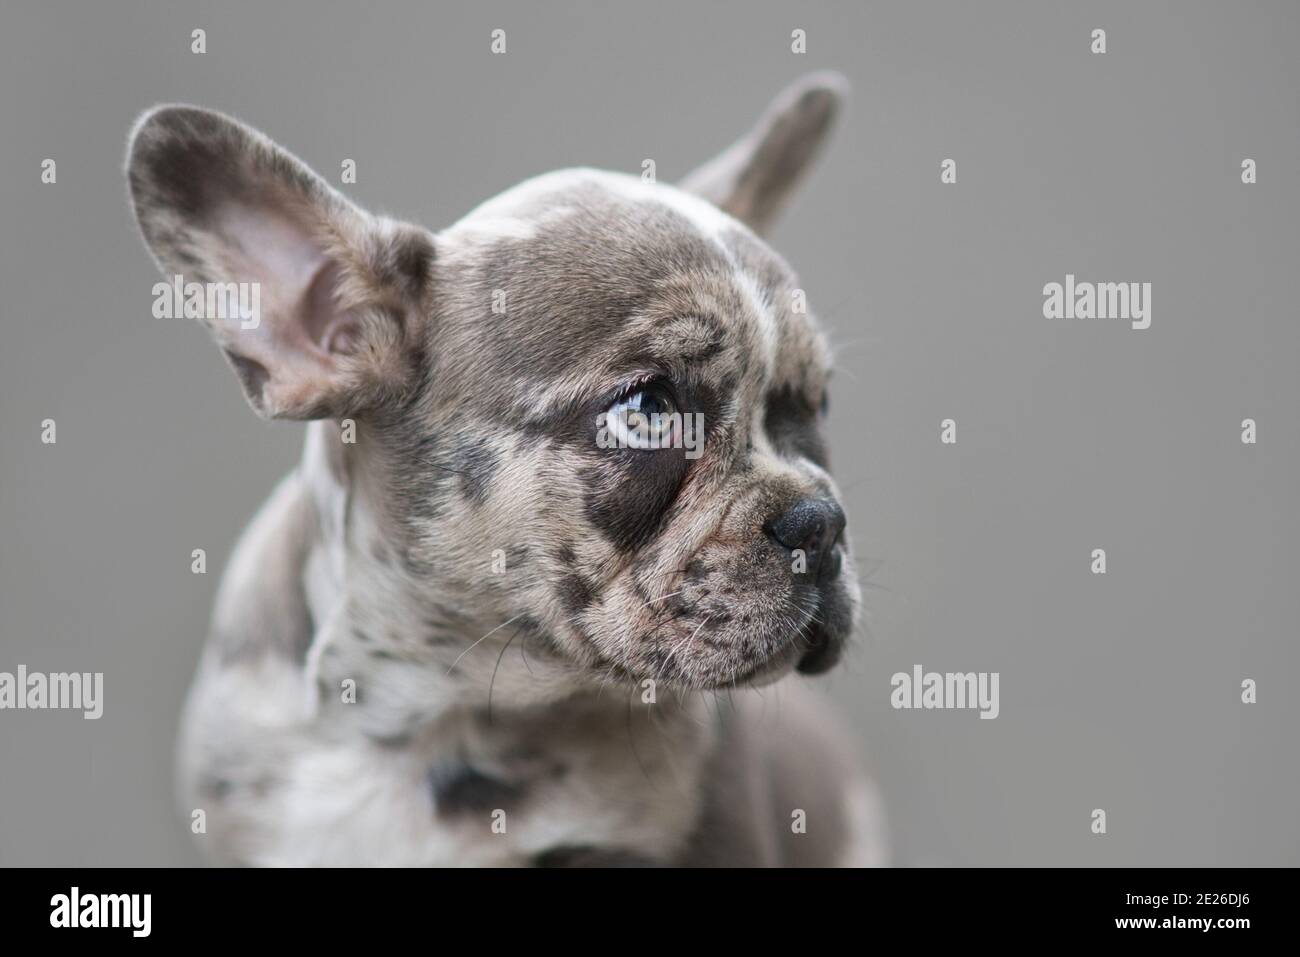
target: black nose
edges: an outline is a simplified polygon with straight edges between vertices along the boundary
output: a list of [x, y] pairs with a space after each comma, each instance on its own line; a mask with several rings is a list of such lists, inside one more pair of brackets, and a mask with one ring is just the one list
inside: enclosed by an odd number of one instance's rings
[[840, 557], [834, 546], [846, 523], [844, 512], [835, 500], [805, 498], [797, 501], [783, 514], [766, 524], [765, 531], [773, 540], [793, 556], [796, 551], [802, 551], [807, 572], [817, 577], [830, 577], [839, 571]]

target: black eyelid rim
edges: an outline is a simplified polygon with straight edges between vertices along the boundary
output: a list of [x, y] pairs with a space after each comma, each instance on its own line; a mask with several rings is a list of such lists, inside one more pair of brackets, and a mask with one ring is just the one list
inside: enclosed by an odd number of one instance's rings
[[604, 402], [606, 410], [619, 402], [625, 401], [638, 392], [647, 390], [652, 387], [663, 388], [675, 409], [682, 411], [682, 406], [677, 391], [670, 377], [665, 372], [648, 370], [639, 374], [613, 391]]

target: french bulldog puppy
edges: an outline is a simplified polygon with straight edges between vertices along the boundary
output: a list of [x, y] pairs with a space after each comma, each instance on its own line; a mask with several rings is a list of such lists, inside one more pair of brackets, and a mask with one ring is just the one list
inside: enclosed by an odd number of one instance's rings
[[789, 266], [760, 239], [823, 141], [841, 99], [841, 80], [819, 73], [782, 93], [750, 133], [674, 187], [619, 173], [570, 168], [510, 188], [441, 233], [365, 213], [281, 147], [231, 117], [190, 106], [162, 106], [146, 113], [131, 131], [126, 172], [139, 229], [165, 275], [203, 284], [257, 283], [261, 315], [202, 317], [259, 416], [309, 421], [303, 458], [244, 532], [224, 578], [178, 744], [182, 808], [205, 811], [203, 845], [215, 861], [259, 865], [816, 865], [881, 863], [885, 855], [875, 794], [830, 719], [793, 673], [829, 670], [853, 628], [860, 594], [822, 436], [830, 356]]

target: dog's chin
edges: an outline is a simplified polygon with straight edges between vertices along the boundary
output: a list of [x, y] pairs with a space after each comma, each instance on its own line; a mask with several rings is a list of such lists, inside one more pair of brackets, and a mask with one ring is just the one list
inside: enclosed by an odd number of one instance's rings
[[700, 684], [700, 690], [716, 690], [746, 687], [761, 687], [772, 684], [790, 674], [819, 675], [831, 670], [839, 660], [845, 641], [845, 636], [831, 633], [822, 627], [809, 634], [804, 634], [799, 640], [786, 642], [766, 659], [738, 670], [707, 678]]
[[[672, 616], [638, 633], [626, 644], [608, 648], [591, 672], [603, 680], [611, 676], [638, 685], [649, 680], [685, 691], [712, 691], [769, 685], [792, 673], [812, 676], [829, 672], [838, 662], [856, 621], [858, 595], [843, 579], [781, 592], [782, 581], [740, 589], [733, 580], [711, 585], [729, 596], [727, 605], [707, 604], [707, 588], [702, 596], [687, 594], [686, 605], [670, 609]], [[612, 602], [601, 609], [615, 616]]]
[[742, 670], [730, 676], [713, 681], [706, 690], [717, 690], [742, 687], [761, 687], [772, 684], [794, 671], [801, 657], [799, 648], [793, 643], [758, 664]]

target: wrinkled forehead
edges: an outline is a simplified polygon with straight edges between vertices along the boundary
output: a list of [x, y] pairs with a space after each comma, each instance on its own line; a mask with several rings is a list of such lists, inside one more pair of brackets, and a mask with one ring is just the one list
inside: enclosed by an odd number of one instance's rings
[[[798, 305], [797, 282], [787, 264], [747, 228], [708, 203], [673, 188], [626, 175], [588, 170], [567, 170], [532, 179], [483, 204], [438, 237], [438, 268], [442, 277], [438, 338], [431, 353], [458, 356], [457, 374], [504, 377], [544, 393], [547, 402], [573, 401], [614, 385], [632, 374], [714, 361], [731, 366], [737, 386], [745, 379], [756, 389], [783, 375], [812, 380], [825, 378], [825, 347]], [[820, 391], [821, 381], [792, 384]]]

